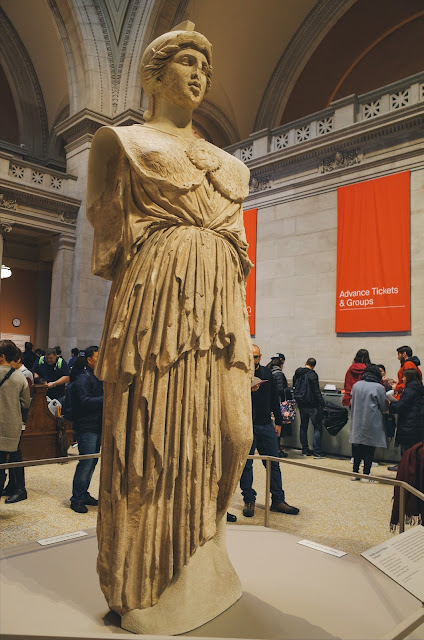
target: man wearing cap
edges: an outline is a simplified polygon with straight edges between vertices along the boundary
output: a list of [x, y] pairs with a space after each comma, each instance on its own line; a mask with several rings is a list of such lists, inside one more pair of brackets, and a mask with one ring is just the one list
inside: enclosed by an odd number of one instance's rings
[[[254, 455], [256, 448], [260, 455], [268, 455], [278, 458], [278, 437], [281, 431], [282, 421], [278, 396], [276, 385], [270, 368], [260, 365], [261, 352], [257, 345], [253, 345], [253, 354], [255, 366], [255, 377], [265, 382], [252, 386], [253, 443], [249, 455]], [[299, 514], [299, 509], [286, 503], [281, 476], [279, 462], [271, 462], [271, 482], [270, 486], [272, 497], [271, 511], [294, 515]], [[246, 517], [253, 517], [257, 492], [253, 488], [253, 460], [247, 459], [240, 481], [240, 485], [245, 505], [242, 513]], [[274, 414], [275, 428], [272, 421], [271, 412]]]

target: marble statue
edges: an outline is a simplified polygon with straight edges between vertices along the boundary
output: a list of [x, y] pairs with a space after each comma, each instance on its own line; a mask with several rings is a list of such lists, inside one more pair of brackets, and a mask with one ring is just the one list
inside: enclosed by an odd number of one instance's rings
[[104, 383], [104, 412], [98, 529], [98, 570], [101, 587], [110, 608], [120, 614], [123, 628], [138, 633], [176, 634], [195, 628], [221, 613], [241, 596], [241, 585], [225, 551], [225, 514], [240, 477], [252, 440], [250, 383], [253, 367], [245, 297], [245, 281], [250, 269], [243, 223], [242, 201], [248, 193], [249, 170], [239, 160], [202, 139], [196, 138], [192, 128], [192, 112], [201, 102], [210, 85], [212, 70], [212, 46], [204, 36], [194, 31], [193, 23], [186, 23], [152, 41], [142, 57], [141, 80], [150, 102], [144, 125], [101, 128], [93, 138], [89, 162], [87, 214], [94, 229], [92, 272], [112, 281], [96, 374]]

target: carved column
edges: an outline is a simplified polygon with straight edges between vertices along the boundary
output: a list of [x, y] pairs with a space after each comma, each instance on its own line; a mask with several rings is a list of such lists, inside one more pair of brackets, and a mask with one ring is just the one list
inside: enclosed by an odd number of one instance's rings
[[50, 307], [49, 336], [49, 348], [59, 344], [66, 359], [68, 354], [73, 345], [74, 338], [72, 334], [71, 319], [73, 303], [72, 296], [72, 275], [74, 263], [74, 255], [75, 239], [62, 234], [52, 238], [52, 243], [55, 254], [53, 265]]
[[[2, 221], [0, 218], [0, 268], [3, 263], [3, 256], [4, 236], [5, 234], [10, 232], [12, 228], [12, 224], [8, 222]], [[0, 279], [0, 293], [1, 291], [1, 277]]]

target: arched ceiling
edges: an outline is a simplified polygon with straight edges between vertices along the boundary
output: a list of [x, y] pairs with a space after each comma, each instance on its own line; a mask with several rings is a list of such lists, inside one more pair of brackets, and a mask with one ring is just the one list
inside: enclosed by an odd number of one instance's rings
[[318, 0], [265, 0], [261, 4], [255, 0], [189, 0], [184, 17], [195, 23], [196, 29], [204, 34], [212, 43], [214, 56], [213, 65], [214, 72], [211, 90], [207, 97], [208, 101], [221, 111], [232, 124], [239, 139], [247, 138], [254, 129], [255, 118], [265, 90], [273, 72], [281, 56], [299, 27], [316, 4]]

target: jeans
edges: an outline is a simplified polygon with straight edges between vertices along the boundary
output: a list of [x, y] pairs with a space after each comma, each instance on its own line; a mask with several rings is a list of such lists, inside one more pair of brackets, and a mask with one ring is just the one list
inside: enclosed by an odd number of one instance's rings
[[[260, 455], [268, 455], [278, 457], [279, 448], [277, 435], [272, 422], [264, 425], [253, 424], [253, 440], [249, 455], [254, 455], [256, 448]], [[243, 497], [245, 503], [255, 503], [256, 499], [256, 492], [253, 488], [253, 460], [248, 459], [246, 463], [240, 481], [240, 486]], [[279, 463], [275, 462], [271, 462], [271, 469], [270, 488], [273, 502], [285, 501], [285, 495], [282, 486], [282, 481]], [[266, 461], [263, 461], [264, 466], [266, 467]]]
[[[75, 471], [73, 482], [73, 493], [71, 499], [71, 503], [79, 502], [83, 502], [90, 497], [88, 490], [94, 470], [99, 459], [95, 458], [94, 459], [80, 460]], [[92, 454], [100, 452], [101, 438], [101, 434], [95, 432], [83, 431], [76, 433], [80, 455]]]
[[358, 474], [359, 470], [361, 460], [365, 461], [364, 462], [363, 472], [365, 475], [369, 475], [371, 470], [374, 455], [375, 451], [375, 447], [361, 444], [352, 444], [353, 467], [353, 471]]
[[300, 439], [303, 453], [309, 452], [309, 447], [307, 434], [308, 430], [309, 420], [310, 418], [314, 428], [313, 445], [313, 452], [315, 456], [321, 453], [322, 414], [322, 411], [317, 408], [299, 407], [301, 420], [300, 425]]

